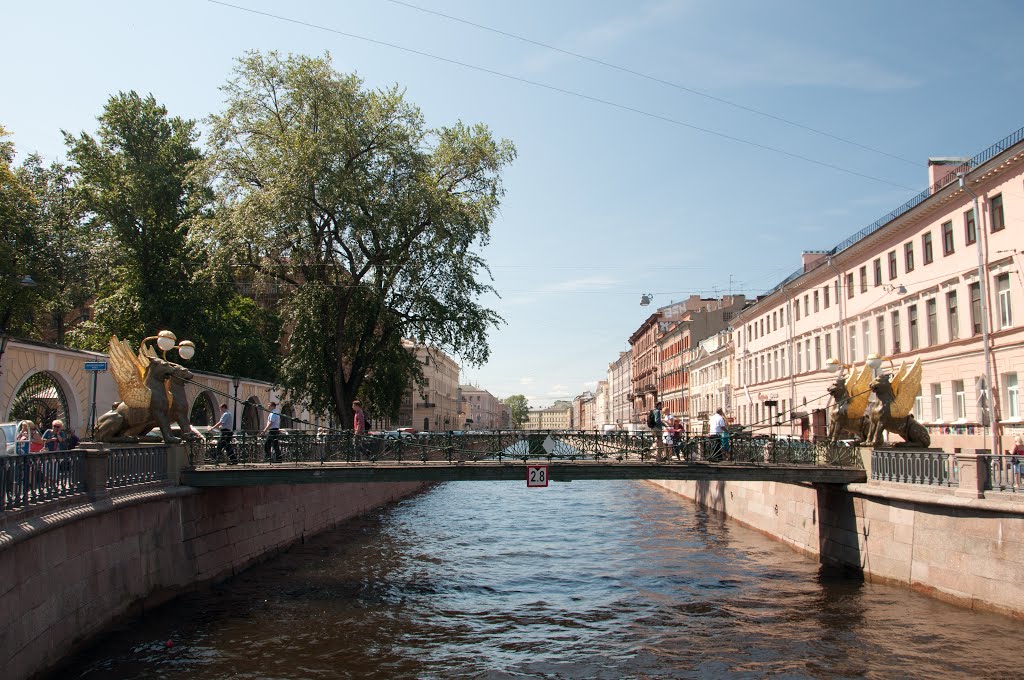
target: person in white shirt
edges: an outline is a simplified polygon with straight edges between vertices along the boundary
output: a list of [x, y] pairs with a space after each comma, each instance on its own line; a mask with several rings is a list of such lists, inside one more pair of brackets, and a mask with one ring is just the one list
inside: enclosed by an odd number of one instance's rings
[[[260, 433], [261, 434], [267, 433], [267, 437], [264, 443], [265, 460], [272, 462], [280, 462], [281, 453], [280, 448], [280, 415], [277, 409], [277, 403], [273, 401], [269, 403], [270, 412], [268, 413], [266, 425]], [[272, 458], [271, 454], [272, 449], [274, 454]]]
[[233, 414], [229, 409], [227, 403], [220, 404], [221, 411], [221, 415], [217, 425], [220, 432], [220, 438], [217, 445], [216, 454], [217, 461], [220, 462], [223, 454], [226, 449], [229, 464], [233, 464], [237, 463], [237, 459], [233, 439]]
[[709, 422], [711, 436], [719, 439], [714, 445], [714, 453], [717, 454], [721, 451], [725, 451], [728, 458], [728, 433], [726, 421], [724, 417], [724, 413], [722, 408], [718, 408], [714, 414], [710, 417]]

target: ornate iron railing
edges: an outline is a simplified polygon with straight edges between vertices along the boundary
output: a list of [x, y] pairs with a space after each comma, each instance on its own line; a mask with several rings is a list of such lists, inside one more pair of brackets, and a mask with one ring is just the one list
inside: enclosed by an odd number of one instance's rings
[[992, 455], [987, 454], [978, 456], [978, 466], [985, 470], [985, 478], [984, 489], [996, 491], [1024, 492], [1024, 457], [1009, 455]]
[[[203, 441], [190, 443], [189, 454], [191, 465], [241, 465], [261, 463], [392, 462], [396, 463], [437, 461], [456, 462], [491, 460], [578, 460], [653, 461], [657, 455], [655, 441], [650, 432], [550, 431], [503, 430], [483, 433], [431, 433], [376, 435], [355, 435], [349, 432], [320, 436], [301, 434], [281, 435], [275, 448], [265, 436], [238, 433], [228, 443], [215, 434]], [[841, 445], [764, 437], [689, 437], [676, 442], [666, 442], [662, 449], [672, 462], [730, 462], [862, 467], [856, 448]]]
[[85, 492], [84, 475], [84, 455], [82, 451], [66, 451], [48, 452], [0, 457], [0, 512], [15, 510], [34, 504], [46, 502], [79, 494]]
[[873, 450], [871, 460], [871, 480], [948, 487], [959, 486], [959, 471], [956, 461], [956, 455], [942, 452], [921, 452], [890, 450]]
[[111, 488], [119, 488], [139, 484], [162, 481], [168, 479], [168, 459], [166, 446], [146, 446], [140, 447], [110, 449], [107, 461], [107, 478], [106, 487]]

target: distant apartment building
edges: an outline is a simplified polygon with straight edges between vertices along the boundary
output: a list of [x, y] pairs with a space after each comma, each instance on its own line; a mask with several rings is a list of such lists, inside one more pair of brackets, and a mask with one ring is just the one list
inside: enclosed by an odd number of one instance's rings
[[[770, 418], [783, 421], [785, 431], [806, 436], [824, 436], [826, 424], [827, 387], [836, 377], [825, 370], [828, 358], [860, 366], [871, 353], [886, 357], [883, 371], [920, 357], [924, 373], [913, 414], [929, 430], [932, 444], [948, 451], [991, 448], [993, 427], [1001, 450], [1012, 449], [1014, 435], [1022, 433], [1019, 380], [1024, 364], [1024, 292], [1022, 286], [1024, 226], [1024, 128], [970, 159], [930, 159], [929, 167], [930, 188], [827, 252], [804, 253], [802, 267], [733, 319], [735, 413], [741, 422], [764, 426]], [[985, 333], [991, 358], [986, 372]], [[778, 401], [777, 412], [764, 406], [769, 401]], [[991, 374], [992, 390], [987, 389], [986, 373]]]
[[694, 433], [707, 433], [709, 416], [721, 407], [728, 421], [733, 419], [733, 385], [731, 373], [733, 362], [732, 333], [726, 329], [699, 342], [692, 352], [692, 357], [686, 366], [689, 376], [689, 417], [688, 428]]
[[611, 415], [608, 380], [599, 380], [596, 386], [595, 392], [594, 415], [594, 429], [601, 429], [606, 425], [612, 424]]
[[455, 424], [459, 419], [458, 381], [460, 368], [454, 359], [438, 349], [415, 344], [407, 340], [403, 344], [409, 351], [413, 351], [421, 365], [424, 377], [423, 386], [411, 385], [402, 399], [399, 411], [398, 427], [408, 427], [423, 431], [445, 431], [456, 428]]
[[686, 392], [689, 379], [687, 366], [696, 343], [729, 327], [732, 319], [747, 303], [744, 295], [730, 295], [717, 299], [693, 295], [686, 300], [663, 307], [649, 317], [629, 339], [633, 351], [632, 370], [632, 423], [642, 423], [648, 410], [658, 401], [664, 402], [664, 408], [687, 421], [692, 412]]
[[462, 410], [465, 429], [480, 430], [487, 430], [502, 429], [502, 416], [504, 404], [488, 391], [472, 385], [460, 385], [462, 400]]
[[631, 351], [620, 352], [617, 359], [608, 365], [607, 378], [609, 398], [610, 414], [609, 423], [619, 426], [631, 422], [633, 409], [631, 396], [632, 390]]
[[572, 427], [576, 429], [585, 430], [595, 429], [595, 404], [596, 398], [593, 392], [587, 391], [574, 398], [573, 403], [573, 414], [574, 414]]
[[573, 428], [573, 403], [565, 401], [557, 401], [551, 407], [536, 409], [529, 409], [527, 422], [523, 425], [525, 430], [565, 430]]

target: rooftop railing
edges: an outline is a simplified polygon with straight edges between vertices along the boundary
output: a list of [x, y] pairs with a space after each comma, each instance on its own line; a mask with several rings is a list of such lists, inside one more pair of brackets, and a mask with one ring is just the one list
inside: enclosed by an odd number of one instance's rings
[[[1024, 140], [1024, 128], [1021, 128], [995, 143], [946, 175], [934, 184], [916, 195], [903, 204], [841, 242], [826, 252], [827, 256], [833, 256], [855, 244], [916, 207], [945, 187], [957, 181], [957, 174], [971, 171]], [[809, 267], [800, 267], [763, 295], [771, 295], [800, 276], [816, 269], [826, 263], [827, 257]]]

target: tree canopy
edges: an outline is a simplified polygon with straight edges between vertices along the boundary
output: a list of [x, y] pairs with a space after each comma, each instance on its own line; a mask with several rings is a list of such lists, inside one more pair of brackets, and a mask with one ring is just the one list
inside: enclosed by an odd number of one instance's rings
[[215, 219], [204, 220], [208, 242], [220, 246], [221, 257], [248, 270], [256, 280], [279, 287], [286, 320], [287, 343], [281, 378], [293, 396], [308, 403], [314, 411], [335, 413], [342, 423], [351, 421], [351, 400], [366, 396], [377, 413], [395, 415], [400, 392], [420, 373], [417, 362], [403, 360], [402, 338], [439, 347], [471, 363], [484, 363], [490, 353], [485, 333], [502, 319], [478, 300], [491, 289], [489, 272], [477, 250], [485, 244], [503, 192], [499, 173], [516, 157], [512, 143], [495, 139], [483, 124], [427, 128], [420, 112], [398, 89], [368, 90], [357, 76], [335, 72], [329, 58], [251, 53], [241, 59], [225, 88], [226, 110], [210, 118], [210, 153], [203, 166], [217, 190]]
[[527, 398], [522, 393], [510, 396], [503, 400], [503, 403], [510, 408], [511, 414], [511, 421], [513, 429], [518, 429], [529, 420], [529, 407]]

